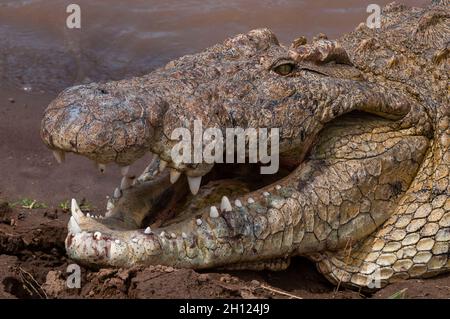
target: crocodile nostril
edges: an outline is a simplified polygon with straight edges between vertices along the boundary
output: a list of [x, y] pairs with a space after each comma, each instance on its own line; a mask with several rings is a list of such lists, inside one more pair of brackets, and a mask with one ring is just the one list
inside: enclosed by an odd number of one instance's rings
[[103, 94], [108, 94], [108, 91], [104, 89], [100, 89], [100, 92]]

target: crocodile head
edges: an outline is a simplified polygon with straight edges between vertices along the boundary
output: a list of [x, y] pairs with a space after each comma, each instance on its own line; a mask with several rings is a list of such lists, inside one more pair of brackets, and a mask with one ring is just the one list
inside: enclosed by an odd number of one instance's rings
[[[60, 161], [67, 151], [88, 157], [103, 169], [109, 162], [122, 166], [122, 181], [109, 202], [105, 216], [95, 219], [84, 215], [73, 200], [66, 247], [70, 258], [89, 264], [128, 266], [143, 264], [161, 264], [188, 268], [235, 267], [262, 269], [287, 265], [276, 261], [294, 255], [312, 256], [316, 253], [341, 250], [351, 242], [363, 241], [392, 215], [415, 178], [429, 146], [433, 123], [424, 107], [403, 90], [369, 78], [353, 64], [345, 49], [338, 43], [321, 37], [309, 44], [298, 38], [291, 46], [283, 46], [269, 29], [257, 29], [231, 38], [200, 53], [182, 57], [143, 77], [98, 84], [79, 85], [65, 90], [49, 105], [43, 118], [41, 136]], [[191, 133], [192, 139], [188, 144], [206, 150], [211, 139], [195, 139], [199, 121], [204, 130], [211, 128], [227, 137], [227, 129], [243, 128], [246, 149], [251, 144], [253, 131], [272, 133], [266, 146], [272, 162], [262, 162], [262, 156], [253, 157], [248, 149], [236, 164], [226, 160], [228, 154], [240, 153], [238, 148], [225, 143], [214, 150], [214, 163], [201, 158], [190, 162], [174, 160], [173, 151], [179, 144], [178, 128]], [[154, 159], [140, 176], [130, 176], [128, 166], [148, 152], [152, 152]], [[276, 167], [274, 174], [260, 174], [269, 165]]]

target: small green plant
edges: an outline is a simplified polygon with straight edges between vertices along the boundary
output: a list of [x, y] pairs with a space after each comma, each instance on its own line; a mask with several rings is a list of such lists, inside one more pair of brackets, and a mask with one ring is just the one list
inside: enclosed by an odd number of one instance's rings
[[65, 202], [61, 202], [59, 205], [59, 208], [64, 211], [69, 211], [70, 207], [69, 201], [63, 201]]
[[406, 297], [406, 293], [408, 289], [409, 288], [405, 288], [401, 290], [396, 292], [387, 298], [390, 299], [405, 299]]
[[48, 208], [48, 207], [45, 203], [41, 202], [38, 202], [37, 200], [26, 198], [24, 198], [10, 205], [13, 207], [18, 207], [31, 210], [33, 209]]

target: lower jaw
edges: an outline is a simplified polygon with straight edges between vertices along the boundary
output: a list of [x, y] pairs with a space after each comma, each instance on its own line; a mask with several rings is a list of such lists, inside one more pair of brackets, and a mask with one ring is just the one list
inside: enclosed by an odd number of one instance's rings
[[[90, 265], [105, 265], [123, 267], [153, 263], [192, 268], [207, 268], [217, 265], [214, 255], [198, 247], [196, 232], [203, 232], [203, 235], [216, 231], [226, 234], [226, 223], [241, 222], [234, 218], [231, 211], [239, 210], [244, 215], [248, 214], [246, 206], [259, 205], [263, 198], [248, 198], [254, 190], [261, 194], [266, 186], [272, 185], [272, 192], [277, 192], [278, 187], [273, 183], [289, 175], [291, 166], [282, 167], [277, 175], [259, 175], [259, 165], [234, 165], [224, 164], [218, 165], [204, 178], [202, 187], [197, 195], [191, 195], [186, 178], [182, 177], [174, 185], [170, 185], [168, 173], [159, 174], [156, 178], [133, 186], [123, 191], [121, 198], [116, 202], [114, 208], [106, 218], [93, 219], [76, 212], [69, 223], [69, 233], [66, 240], [66, 248], [69, 256], [79, 262]], [[176, 246], [180, 256], [197, 255], [202, 256], [177, 260], [164, 246], [165, 241], [170, 241], [172, 246]], [[240, 234], [229, 233], [224, 236], [231, 241], [238, 240]], [[216, 216], [211, 212], [210, 207], [215, 207], [220, 216]], [[242, 202], [230, 202], [230, 198], [240, 198]], [[223, 198], [227, 199], [229, 208], [223, 206]], [[206, 246], [215, 244], [211, 241]], [[76, 205], [71, 210], [77, 210]], [[154, 261], [152, 256], [157, 256]]]

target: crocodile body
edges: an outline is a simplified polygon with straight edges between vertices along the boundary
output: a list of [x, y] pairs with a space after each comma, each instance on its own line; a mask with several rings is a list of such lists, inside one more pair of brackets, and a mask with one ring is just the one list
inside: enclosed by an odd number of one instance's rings
[[[154, 264], [201, 269], [214, 267], [281, 270], [287, 267], [291, 256], [305, 256], [316, 262], [318, 269], [333, 283], [359, 287], [378, 288], [395, 281], [438, 274], [450, 270], [450, 182], [449, 67], [450, 29], [448, 1], [433, 1], [427, 8], [410, 8], [394, 3], [383, 8], [381, 29], [370, 29], [363, 24], [336, 41], [330, 41], [322, 34], [309, 43], [303, 38], [296, 39], [290, 46], [281, 45], [271, 30], [259, 29], [231, 38], [200, 53], [182, 57], [142, 77], [118, 81], [77, 86], [65, 90], [47, 107], [42, 124], [42, 138], [61, 161], [67, 151], [91, 158], [103, 170], [106, 164], [115, 163], [123, 167], [121, 186], [115, 190], [105, 215], [97, 219], [84, 215], [73, 200], [66, 247], [69, 256], [82, 263], [123, 267]], [[281, 172], [271, 177], [255, 178], [250, 165], [175, 163], [170, 153], [176, 142], [170, 133], [180, 126], [193, 131], [193, 120], [201, 120], [205, 127], [225, 128], [279, 128], [279, 149]], [[130, 175], [128, 166], [148, 152], [153, 152], [155, 159], [138, 178]], [[187, 194], [189, 187], [195, 196]]]

